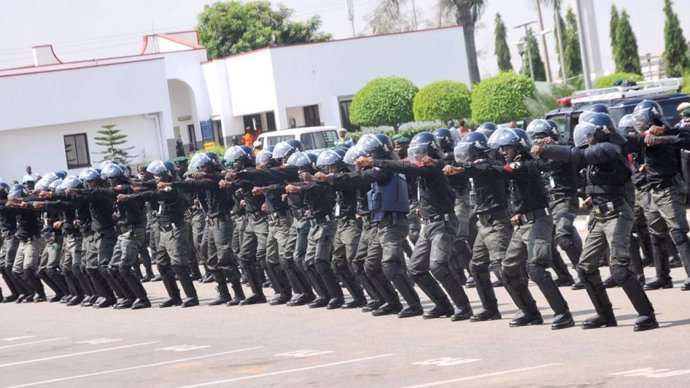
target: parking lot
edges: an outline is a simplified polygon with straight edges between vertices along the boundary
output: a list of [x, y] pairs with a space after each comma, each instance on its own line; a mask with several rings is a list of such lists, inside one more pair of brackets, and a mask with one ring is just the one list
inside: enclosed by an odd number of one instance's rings
[[[545, 318], [545, 325], [510, 329], [507, 323], [516, 309], [503, 289], [496, 289], [503, 320], [477, 323], [415, 318], [401, 320], [393, 316], [373, 317], [358, 310], [329, 310], [267, 305], [230, 307], [158, 308], [138, 311], [69, 307], [58, 304], [0, 304], [0, 387], [122, 387], [286, 386], [409, 387], [451, 386], [553, 387], [605, 386], [610, 387], [686, 387], [690, 385], [690, 365], [687, 360], [690, 329], [690, 293], [680, 292], [679, 287], [685, 277], [681, 267], [672, 270], [676, 287], [648, 293], [657, 311], [660, 329], [636, 334], [631, 328], [637, 315], [620, 288], [609, 290], [619, 323], [618, 327], [584, 331], [579, 327], [556, 331], [550, 330], [551, 313], [536, 287], [530, 286]], [[595, 313], [585, 292], [562, 288], [577, 322]], [[164, 300], [165, 292], [161, 282], [145, 284], [154, 303]], [[197, 285], [203, 304], [215, 296], [212, 284]], [[475, 309], [480, 308], [476, 292], [469, 288], [468, 293]], [[653, 276], [653, 268], [646, 268], [647, 277]]]

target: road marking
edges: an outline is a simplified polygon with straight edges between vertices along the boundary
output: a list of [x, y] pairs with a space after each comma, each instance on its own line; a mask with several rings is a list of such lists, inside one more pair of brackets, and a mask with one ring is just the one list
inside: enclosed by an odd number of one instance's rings
[[507, 374], [520, 372], [532, 370], [557, 366], [561, 365], [561, 363], [549, 363], [551, 364], [546, 364], [530, 367], [515, 369], [484, 374], [464, 377], [455, 379], [440, 381], [429, 383], [409, 386], [403, 388], [418, 388], [435, 386], [479, 379], [483, 378], [490, 377], [498, 376]]
[[474, 362], [481, 361], [481, 359], [469, 359], [446, 357], [442, 357], [440, 358], [432, 359], [418, 362], [414, 362], [413, 365], [434, 366], [443, 366], [441, 367], [451, 366], [469, 363]]
[[311, 370], [360, 362], [387, 357], [393, 356], [393, 353], [379, 355], [361, 358], [342, 361], [318, 365], [307, 367], [283, 370], [241, 377], [227, 379], [185, 386], [178, 388], [191, 388], [208, 386], [226, 383], [253, 379], [278, 375], [287, 374]]
[[3, 341], [14, 341], [26, 339], [35, 338], [35, 336], [18, 336], [16, 337], [10, 337], [0, 339]]
[[94, 350], [68, 354], [37, 359], [16, 362], [4, 364], [0, 364], [0, 368], [26, 364], [57, 359], [66, 358], [89, 354], [104, 352], [123, 349], [131, 348], [135, 347], [148, 345], [161, 342], [162, 341], [151, 341], [147, 342], [122, 346], [107, 348]]
[[22, 346], [35, 344], [49, 342], [66, 339], [69, 337], [58, 337], [60, 338], [55, 338], [49, 339], [39, 340], [22, 343], [0, 346], [0, 349], [4, 349]]
[[276, 354], [273, 356], [280, 357], [304, 358], [330, 353], [334, 353], [334, 351], [329, 351], [309, 350], [299, 350], [285, 353]]
[[680, 370], [662, 369], [644, 368], [622, 372], [612, 373], [608, 374], [612, 376], [634, 377], [663, 378], [677, 376], [681, 375], [690, 374], [690, 369]]
[[90, 377], [116, 373], [165, 365], [208, 358], [258, 349], [264, 348], [262, 345], [257, 347], [247, 348], [211, 354], [168, 361], [117, 369], [97, 372], [73, 376], [40, 381], [7, 387], [8, 388], [16, 388], [33, 386], [46, 384], [50, 384], [65, 381], [80, 379]]
[[87, 340], [76, 342], [78, 344], [87, 344], [94, 345], [110, 343], [122, 341], [122, 339], [104, 338], [96, 338], [98, 339]]
[[172, 347], [160, 348], [154, 350], [161, 351], [166, 351], [181, 352], [194, 350], [207, 348], [211, 346], [204, 345], [206, 346], [198, 345], [188, 345], [182, 344], [184, 345], [170, 346]]

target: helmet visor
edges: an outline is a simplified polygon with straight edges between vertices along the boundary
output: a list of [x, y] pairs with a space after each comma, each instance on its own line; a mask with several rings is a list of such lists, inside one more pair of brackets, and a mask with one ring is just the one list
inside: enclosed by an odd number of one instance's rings
[[429, 156], [428, 149], [429, 143], [423, 143], [411, 145], [408, 149], [408, 159], [415, 162], [422, 162], [425, 157]]

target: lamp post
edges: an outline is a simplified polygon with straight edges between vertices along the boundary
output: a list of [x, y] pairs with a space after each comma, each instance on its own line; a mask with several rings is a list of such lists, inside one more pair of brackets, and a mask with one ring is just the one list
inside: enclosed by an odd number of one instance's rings
[[532, 64], [532, 60], [530, 47], [529, 42], [530, 31], [528, 27], [530, 25], [536, 23], [536, 21], [531, 21], [518, 25], [514, 27], [516, 29], [520, 28], [524, 28], [525, 33], [525, 37], [521, 39], [518, 43], [518, 51], [520, 51], [520, 46], [523, 45], [523, 52], [527, 52], [528, 64], [532, 81], [535, 77], [534, 74], [534, 70]]

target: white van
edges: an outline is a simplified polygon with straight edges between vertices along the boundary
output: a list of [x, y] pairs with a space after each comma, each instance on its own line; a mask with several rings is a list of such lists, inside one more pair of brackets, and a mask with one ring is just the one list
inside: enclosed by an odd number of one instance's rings
[[292, 139], [296, 139], [302, 142], [306, 151], [311, 151], [317, 153], [327, 149], [334, 148], [337, 140], [337, 132], [338, 128], [334, 126], [319, 126], [317, 127], [309, 127], [286, 129], [282, 129], [277, 131], [262, 133], [256, 140], [262, 142], [263, 147], [274, 146], [280, 142]]

